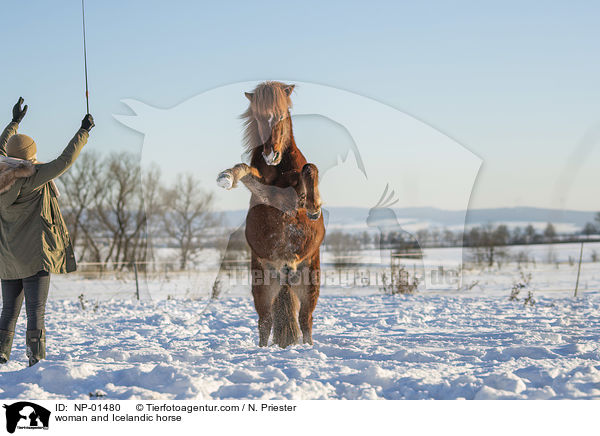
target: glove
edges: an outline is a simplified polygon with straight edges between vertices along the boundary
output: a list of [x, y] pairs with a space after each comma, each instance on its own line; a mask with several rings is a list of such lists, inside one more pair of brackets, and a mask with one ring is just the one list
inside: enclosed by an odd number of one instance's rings
[[21, 106], [25, 100], [21, 96], [18, 101], [14, 106], [12, 110], [13, 114], [13, 118], [12, 121], [18, 123], [20, 123], [24, 117], [27, 111], [28, 107], [26, 104], [22, 109]]
[[94, 120], [91, 114], [87, 113], [89, 114], [86, 114], [82, 121], [81, 128], [89, 132], [95, 125]]

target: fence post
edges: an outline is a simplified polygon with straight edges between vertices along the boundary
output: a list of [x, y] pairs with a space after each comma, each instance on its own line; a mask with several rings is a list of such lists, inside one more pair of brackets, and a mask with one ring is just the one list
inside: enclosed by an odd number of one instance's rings
[[584, 242], [581, 242], [580, 253], [578, 267], [576, 283], [574, 294], [574, 297], [577, 297], [579, 281], [580, 279], [580, 275], [582, 259], [583, 250]]
[[132, 262], [134, 268], [136, 287], [136, 298], [139, 302], [140, 298], [139, 285], [138, 275], [137, 264], [136, 262]]

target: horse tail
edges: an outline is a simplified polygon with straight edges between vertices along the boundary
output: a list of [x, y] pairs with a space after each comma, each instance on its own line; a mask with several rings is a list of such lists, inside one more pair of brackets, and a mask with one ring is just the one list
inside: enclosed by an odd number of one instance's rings
[[273, 303], [273, 334], [274, 342], [282, 348], [297, 343], [301, 334], [297, 319], [299, 307], [299, 301], [295, 294], [291, 290], [288, 284], [282, 286], [280, 291]]

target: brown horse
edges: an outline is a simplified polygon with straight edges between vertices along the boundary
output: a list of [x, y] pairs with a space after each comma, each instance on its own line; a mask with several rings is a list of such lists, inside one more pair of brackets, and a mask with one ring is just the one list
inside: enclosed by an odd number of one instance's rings
[[251, 265], [252, 291], [256, 310], [258, 314], [259, 346], [267, 346], [272, 327], [274, 342], [283, 348], [298, 342], [301, 330], [304, 343], [312, 344], [312, 314], [316, 306], [320, 287], [320, 263], [319, 250], [325, 234], [318, 185], [318, 171], [316, 166], [308, 163], [294, 141], [290, 112], [291, 102], [290, 95], [295, 86], [276, 82], [264, 82], [256, 87], [253, 92], [244, 94], [250, 101], [250, 107], [242, 116], [245, 121], [245, 135], [246, 151], [250, 159], [250, 165], [242, 163], [220, 173], [217, 180], [219, 186], [231, 190], [240, 180], [252, 193], [246, 221], [245, 234], [252, 253]]

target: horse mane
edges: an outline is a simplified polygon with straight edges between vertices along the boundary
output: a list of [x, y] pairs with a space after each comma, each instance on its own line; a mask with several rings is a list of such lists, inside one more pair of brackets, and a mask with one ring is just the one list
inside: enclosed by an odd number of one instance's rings
[[292, 106], [290, 95], [294, 85], [290, 85], [275, 81], [266, 81], [258, 85], [250, 94], [246, 93], [251, 99], [248, 109], [239, 117], [244, 120], [244, 127], [243, 142], [246, 156], [251, 157], [254, 151], [262, 145], [258, 132], [257, 123], [255, 119], [254, 114], [264, 115], [267, 119], [270, 113], [277, 117], [289, 115], [289, 110]]

